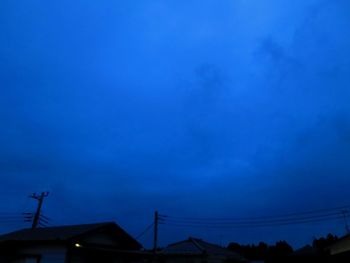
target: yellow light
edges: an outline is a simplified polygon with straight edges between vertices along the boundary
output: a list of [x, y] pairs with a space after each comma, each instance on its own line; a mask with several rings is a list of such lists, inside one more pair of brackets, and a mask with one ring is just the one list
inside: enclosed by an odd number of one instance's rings
[[79, 248], [82, 247], [81, 244], [77, 243], [75, 243], [75, 247]]

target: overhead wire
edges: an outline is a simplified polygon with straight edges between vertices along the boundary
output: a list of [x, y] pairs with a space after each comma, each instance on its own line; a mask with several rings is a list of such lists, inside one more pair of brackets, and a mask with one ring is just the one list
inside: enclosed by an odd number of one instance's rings
[[0, 216], [0, 223], [18, 222], [23, 222], [23, 218], [24, 219], [22, 214], [18, 213], [1, 213]]
[[321, 215], [327, 212], [344, 210], [344, 209], [348, 208], [349, 210], [350, 206], [350, 205], [343, 205], [345, 206], [341, 206], [330, 208], [326, 208], [315, 210], [306, 211], [290, 213], [277, 215], [262, 216], [248, 217], [240, 217], [236, 218], [224, 217], [226, 218], [218, 217], [183, 217], [168, 215], [160, 215], [158, 216], [164, 219], [169, 218], [177, 219], [194, 220], [215, 221], [225, 221], [244, 220], [248, 220], [269, 219], [273, 219], [290, 217], [292, 218], [304, 215]]
[[188, 217], [184, 217], [164, 215], [159, 215], [161, 224], [176, 226], [198, 227], [213, 228], [229, 228], [252, 227], [268, 227], [289, 225], [313, 223], [333, 220], [344, 219], [344, 212], [348, 211], [343, 209], [350, 207], [349, 205], [345, 206], [341, 206], [337, 207], [320, 209], [316, 210], [292, 213], [282, 215], [270, 216], [247, 217], [235, 218], [220, 218]]
[[226, 229], [241, 228], [246, 228], [267, 227], [274, 227], [281, 226], [294, 225], [312, 223], [322, 222], [327, 221], [344, 219], [341, 215], [336, 217], [319, 219], [309, 220], [291, 222], [271, 223], [264, 223], [266, 224], [261, 223], [255, 224], [233, 224], [229, 225], [211, 224], [199, 224], [175, 222], [165, 222], [164, 225], [175, 226], [191, 227], [206, 228], [218, 228], [222, 229], [222, 228]]
[[138, 235], [136, 237], [137, 241], [139, 239], [144, 235], [152, 228], [154, 227], [154, 223], [153, 223], [148, 226]]
[[291, 222], [295, 222], [305, 220], [309, 220], [327, 218], [342, 215], [338, 212], [331, 212], [333, 213], [321, 214], [323, 215], [303, 216], [291, 218], [285, 217], [287, 218], [265, 219], [261, 219], [239, 220], [238, 219], [229, 221], [228, 220], [224, 221], [216, 221], [202, 220], [184, 219], [180, 219], [166, 218], [161, 221], [168, 222], [175, 222], [201, 224], [219, 224], [223, 225], [238, 224], [246, 224], [267, 223], [276, 223]]

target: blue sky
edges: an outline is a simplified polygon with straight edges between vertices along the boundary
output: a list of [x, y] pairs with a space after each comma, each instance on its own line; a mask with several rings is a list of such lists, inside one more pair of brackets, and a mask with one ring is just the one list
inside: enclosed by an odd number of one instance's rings
[[[151, 222], [154, 209], [170, 214], [205, 217], [235, 217], [270, 215], [349, 204], [350, 110], [350, 21], [348, 1], [295, 0], [177, 1], [21, 1], [0, 2], [0, 121], [0, 159], [1, 189], [3, 201], [0, 206], [2, 211], [15, 212], [34, 208], [26, 196], [31, 192], [47, 190], [51, 192], [44, 207], [45, 213], [53, 219], [53, 224], [62, 224], [114, 220], [133, 234], [138, 234]], [[194, 234], [215, 242], [236, 241], [246, 243], [264, 240], [270, 243], [284, 238], [297, 246], [311, 241], [313, 237], [332, 232], [341, 235], [344, 230], [343, 221], [323, 224], [266, 229], [231, 230], [224, 233], [216, 230], [174, 229], [164, 226], [160, 232], [162, 245]], [[4, 233], [11, 226], [1, 226]], [[147, 245], [152, 238], [141, 240]]]

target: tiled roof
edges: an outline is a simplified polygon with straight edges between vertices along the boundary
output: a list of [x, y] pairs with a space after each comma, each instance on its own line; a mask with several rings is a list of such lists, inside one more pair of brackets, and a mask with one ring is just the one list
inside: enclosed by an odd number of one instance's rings
[[188, 240], [186, 240], [172, 244], [166, 247], [162, 252], [162, 254], [169, 255], [179, 255], [183, 254], [183, 255], [187, 254], [196, 255], [217, 255], [224, 256], [230, 258], [238, 258], [242, 259], [238, 254], [220, 246], [213, 244], [207, 242], [197, 238], [190, 237]]

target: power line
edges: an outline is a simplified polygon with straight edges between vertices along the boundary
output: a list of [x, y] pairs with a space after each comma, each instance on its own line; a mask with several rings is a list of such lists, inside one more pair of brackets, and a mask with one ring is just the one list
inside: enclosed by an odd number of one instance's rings
[[292, 222], [271, 223], [247, 224], [233, 224], [229, 225], [215, 224], [201, 224], [187, 223], [165, 222], [164, 225], [173, 226], [189, 227], [206, 228], [224, 229], [245, 228], [267, 227], [274, 227], [292, 225], [304, 224], [322, 222], [342, 219], [343, 218], [342, 214], [337, 216], [333, 216], [333, 217], [317, 219], [309, 220], [303, 220]]
[[346, 210], [342, 210], [341, 213], [342, 213], [345, 225], [345, 229], [347, 234], [350, 234], [350, 231], [349, 226], [347, 220], [347, 215], [348, 211]]
[[327, 214], [327, 212], [336, 211], [338, 212], [347, 208], [350, 208], [350, 205], [346, 205], [342, 206], [330, 208], [327, 208], [315, 210], [299, 212], [290, 213], [278, 215], [264, 216], [249, 217], [229, 218], [221, 218], [205, 217], [207, 218], [201, 217], [183, 217], [164, 215], [159, 215], [160, 218], [165, 219], [169, 218], [183, 220], [207, 221], [239, 221], [252, 220], [275, 219], [292, 218], [290, 219], [301, 217], [299, 216], [307, 215], [311, 215], [309, 216], [316, 215], [314, 216]]
[[154, 216], [154, 235], [153, 248], [153, 252], [156, 253], [158, 244], [158, 229], [159, 219], [159, 215], [158, 211], [155, 211]]
[[15, 215], [0, 215], [0, 221], [7, 220], [23, 220], [23, 215], [21, 214], [17, 214]]
[[153, 228], [154, 224], [153, 221], [151, 225], [150, 223], [150, 225], [146, 227], [146, 229], [142, 231], [139, 235], [137, 235], [135, 239], [139, 240], [138, 239], [140, 238], [149, 231], [149, 230]]
[[162, 217], [162, 222], [186, 223], [199, 224], [210, 224], [229, 225], [236, 224], [234, 225], [247, 224], [256, 224], [281, 223], [296, 222], [305, 220], [324, 219], [340, 215], [340, 212], [333, 212], [331, 213], [326, 213], [318, 215], [302, 216], [291, 218], [286, 217], [286, 218], [267, 219], [263, 219], [259, 220], [258, 219], [242, 220], [235, 220], [227, 221], [229, 220], [221, 221], [200, 220], [186, 219], [175, 219], [171, 217], [163, 218]]
[[18, 222], [23, 222], [23, 219], [19, 218], [17, 219], [1, 219], [0, 222], [1, 223]]
[[19, 222], [23, 222], [23, 215], [19, 213], [13, 214], [15, 213], [7, 214], [4, 213], [0, 215], [0, 223], [8, 223], [12, 222], [16, 223]]
[[16, 212], [10, 213], [8, 213], [0, 212], [0, 216], [14, 215], [16, 215], [21, 214]]
[[231, 218], [215, 218], [193, 217], [181, 217], [165, 215], [159, 215], [159, 223], [171, 226], [193, 227], [210, 228], [230, 228], [268, 227], [281, 226], [312, 223], [343, 219], [344, 219], [344, 209], [349, 207], [349, 205], [343, 206], [300, 212], [290, 213], [282, 215], [249, 217]]

